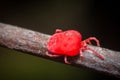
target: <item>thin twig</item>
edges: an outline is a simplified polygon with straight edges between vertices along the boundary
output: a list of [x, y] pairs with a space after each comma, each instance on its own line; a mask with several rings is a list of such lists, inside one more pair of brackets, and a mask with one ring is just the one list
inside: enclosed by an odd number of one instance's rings
[[[53, 61], [64, 63], [63, 56], [62, 57], [52, 58], [45, 55], [48, 51], [46, 47], [47, 40], [49, 39], [50, 35], [45, 34], [30, 30], [18, 27], [11, 25], [0, 23], [0, 45], [3, 46], [8, 47], [8, 48], [24, 52], [25, 53], [40, 57], [49, 59], [50, 60], [55, 60]], [[106, 59], [102, 60], [93, 54], [89, 51], [88, 50], [83, 52], [83, 55], [84, 57], [82, 61], [79, 56], [72, 58], [69, 57], [68, 60], [73, 64], [69, 64], [73, 66], [80, 67], [81, 69], [81, 67], [96, 71], [109, 74], [112, 75], [120, 77], [120, 52], [114, 51], [107, 49], [95, 46], [87, 45], [91, 48], [95, 50], [99, 53], [103, 55], [105, 58]]]

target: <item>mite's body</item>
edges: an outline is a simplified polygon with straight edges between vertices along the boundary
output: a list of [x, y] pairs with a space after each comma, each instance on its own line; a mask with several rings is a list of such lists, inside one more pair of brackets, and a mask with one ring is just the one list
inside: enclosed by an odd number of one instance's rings
[[91, 44], [91, 40], [94, 40], [97, 44], [97, 46], [100, 46], [99, 42], [95, 37], [91, 37], [87, 39], [82, 41], [82, 36], [79, 32], [75, 30], [71, 30], [63, 31], [59, 29], [57, 29], [55, 34], [52, 35], [48, 41], [47, 46], [48, 50], [53, 54], [47, 54], [49, 53], [45, 54], [51, 57], [54, 57], [63, 55], [65, 56], [64, 59], [65, 63], [69, 64], [71, 63], [67, 61], [67, 56], [72, 56], [70, 57], [75, 56], [76, 56], [80, 54], [80, 57], [83, 57], [82, 52], [85, 50], [90, 50], [98, 56], [99, 58], [103, 59], [105, 58], [94, 50], [88, 47], [87, 44]]

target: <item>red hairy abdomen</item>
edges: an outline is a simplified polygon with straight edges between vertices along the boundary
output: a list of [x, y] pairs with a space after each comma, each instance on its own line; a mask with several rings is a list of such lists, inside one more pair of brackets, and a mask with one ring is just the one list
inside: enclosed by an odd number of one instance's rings
[[74, 56], [78, 55], [79, 51], [81, 46], [80, 45], [82, 37], [80, 33], [74, 30], [69, 30], [62, 32], [53, 34], [50, 38], [47, 44], [47, 47], [49, 51], [56, 55], [61, 55]]

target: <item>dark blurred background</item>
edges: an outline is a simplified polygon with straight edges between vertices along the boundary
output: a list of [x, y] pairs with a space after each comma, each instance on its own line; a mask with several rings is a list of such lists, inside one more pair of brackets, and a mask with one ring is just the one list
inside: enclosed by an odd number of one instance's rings
[[[118, 51], [120, 51], [120, 41], [119, 34], [120, 34], [119, 30], [120, 22], [119, 23], [120, 15], [120, 5], [118, 1], [114, 0], [55, 0], [25, 1], [19, 1], [13, 0], [5, 1], [5, 0], [0, 2], [0, 22], [14, 25], [19, 26], [33, 30], [48, 34], [53, 34], [55, 30], [55, 29], [60, 28], [64, 30], [70, 29], [74, 29], [79, 31], [83, 35], [83, 39], [93, 36], [97, 37], [100, 40], [101, 46], [110, 49]], [[96, 80], [115, 80], [119, 79], [117, 78], [99, 73], [85, 70], [58, 63], [44, 59], [29, 55], [25, 54], [5, 48], [0, 47], [0, 80], [41, 80], [39, 79], [46, 80], [91, 80], [89, 79]]]

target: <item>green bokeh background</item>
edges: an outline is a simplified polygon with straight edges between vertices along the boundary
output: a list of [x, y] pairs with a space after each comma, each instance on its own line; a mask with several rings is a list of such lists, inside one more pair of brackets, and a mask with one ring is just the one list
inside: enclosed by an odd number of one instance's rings
[[[100, 40], [102, 48], [103, 47], [119, 51], [120, 50], [119, 46], [119, 42], [120, 40], [118, 36], [119, 32], [118, 26], [120, 26], [119, 19], [119, 7], [117, 2], [116, 1], [108, 0], [102, 0], [104, 1], [98, 0], [58, 0], [28, 1], [19, 1], [11, 0], [9, 1], [1, 1], [0, 4], [0, 22], [6, 23], [19, 26], [33, 30], [48, 34], [53, 34], [56, 28], [60, 28], [64, 30], [70, 29], [74, 29], [80, 31], [83, 35], [83, 39], [84, 39], [91, 36], [95, 36]], [[12, 50], [6, 48], [0, 47], [0, 80], [91, 80], [113, 80], [117, 79], [117, 78], [95, 72], [89, 71], [84, 69], [78, 68], [63, 64], [55, 62], [41, 58], [19, 52]]]

